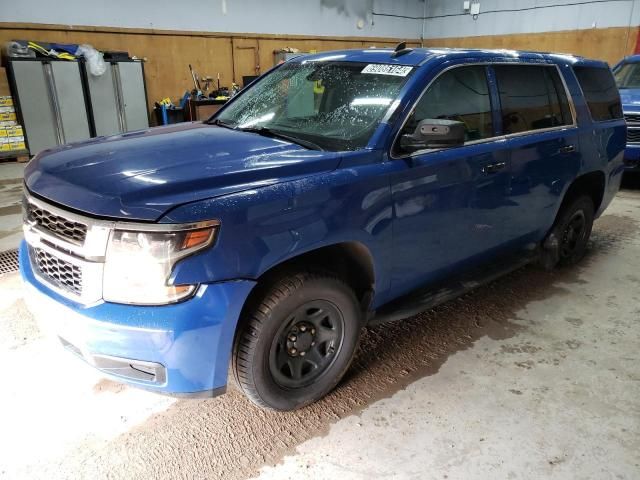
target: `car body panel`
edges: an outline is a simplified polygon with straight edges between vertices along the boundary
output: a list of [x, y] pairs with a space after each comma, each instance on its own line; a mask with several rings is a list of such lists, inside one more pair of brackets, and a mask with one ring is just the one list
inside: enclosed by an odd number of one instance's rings
[[226, 385], [232, 343], [241, 307], [255, 284], [253, 281], [243, 280], [201, 286], [193, 298], [179, 304], [152, 307], [115, 304], [104, 302], [89, 306], [78, 305], [48, 288], [35, 278], [28, 257], [24, 240], [20, 248], [20, 263], [21, 273], [29, 290], [27, 296], [29, 307], [38, 319], [42, 330], [60, 338], [75, 347], [85, 359], [101, 355], [159, 363], [167, 369], [166, 377], [167, 381], [160, 385], [142, 381], [137, 381], [101, 372], [117, 381], [126, 381], [141, 387], [164, 393], [187, 393], [218, 390]]
[[25, 172], [26, 185], [29, 190], [44, 198], [79, 211], [100, 217], [114, 217], [133, 220], [155, 221], [168, 209], [174, 205], [259, 187], [298, 177], [304, 177], [336, 168], [340, 157], [336, 153], [311, 151], [290, 142], [197, 122], [160, 127], [108, 137], [103, 137], [42, 152], [30, 163]]

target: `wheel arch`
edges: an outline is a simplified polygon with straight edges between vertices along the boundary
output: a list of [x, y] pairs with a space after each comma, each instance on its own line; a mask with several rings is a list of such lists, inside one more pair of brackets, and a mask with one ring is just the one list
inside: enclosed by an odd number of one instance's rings
[[256, 285], [245, 302], [242, 313], [244, 318], [246, 312], [255, 306], [265, 294], [267, 289], [279, 279], [289, 274], [303, 270], [313, 270], [324, 271], [336, 275], [345, 281], [354, 291], [363, 311], [368, 311], [374, 296], [376, 278], [375, 267], [372, 254], [363, 243], [355, 241], [346, 241], [303, 252], [287, 259], [271, 267], [258, 276]]
[[575, 179], [569, 186], [565, 193], [561, 204], [556, 216], [572, 201], [580, 195], [587, 195], [592, 199], [594, 206], [594, 212], [598, 212], [602, 204], [604, 197], [606, 185], [606, 178], [605, 173], [599, 170], [597, 170], [581, 175]]

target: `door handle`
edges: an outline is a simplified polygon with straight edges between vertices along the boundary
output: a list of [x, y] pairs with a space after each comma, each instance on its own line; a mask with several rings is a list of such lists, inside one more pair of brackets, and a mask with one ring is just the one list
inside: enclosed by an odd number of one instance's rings
[[570, 153], [575, 152], [576, 149], [574, 145], [565, 145], [567, 146], [560, 147], [558, 151], [558, 152], [562, 154], [566, 153]]
[[486, 174], [489, 174], [494, 173], [500, 170], [506, 166], [506, 162], [496, 162], [498, 163], [494, 163], [486, 165], [481, 168], [481, 171]]

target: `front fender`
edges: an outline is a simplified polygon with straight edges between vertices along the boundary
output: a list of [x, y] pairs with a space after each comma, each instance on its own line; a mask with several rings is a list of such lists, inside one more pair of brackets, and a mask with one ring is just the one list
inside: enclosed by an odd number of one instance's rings
[[[266, 271], [291, 258], [316, 249], [344, 242], [357, 242], [368, 248], [374, 263], [376, 292], [385, 292], [389, 284], [388, 252], [391, 248], [392, 208], [390, 187], [387, 173], [388, 165], [382, 161], [351, 162], [352, 168], [342, 168], [329, 173], [181, 206], [170, 212], [162, 222], [188, 222], [206, 219], [220, 219], [221, 225], [216, 244], [209, 249], [179, 262], [171, 275], [174, 283], [207, 283], [235, 279], [257, 279]], [[377, 152], [353, 152], [353, 156], [377, 158]]]

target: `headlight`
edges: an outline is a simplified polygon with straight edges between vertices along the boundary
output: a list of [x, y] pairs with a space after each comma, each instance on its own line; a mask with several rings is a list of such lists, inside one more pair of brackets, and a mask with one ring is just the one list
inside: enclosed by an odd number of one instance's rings
[[212, 244], [217, 232], [217, 222], [207, 222], [184, 226], [167, 226], [166, 230], [160, 230], [163, 226], [155, 225], [147, 229], [144, 227], [127, 229], [127, 226], [117, 227], [111, 233], [107, 250], [104, 270], [103, 291], [103, 299], [110, 302], [147, 305], [154, 305], [172, 303], [189, 296], [194, 292], [196, 285], [169, 285], [168, 281], [174, 265], [180, 259]]

